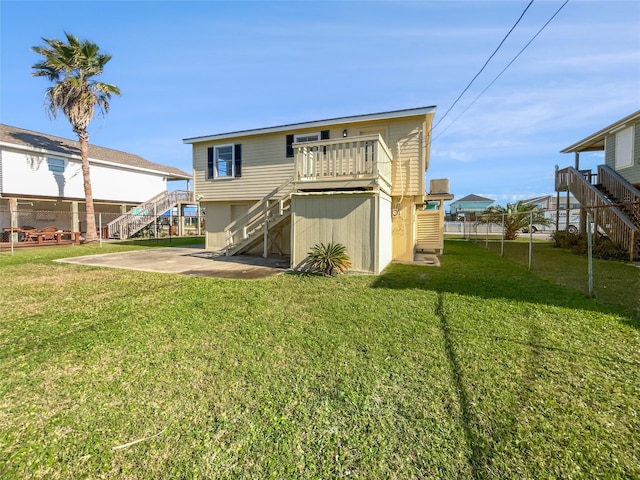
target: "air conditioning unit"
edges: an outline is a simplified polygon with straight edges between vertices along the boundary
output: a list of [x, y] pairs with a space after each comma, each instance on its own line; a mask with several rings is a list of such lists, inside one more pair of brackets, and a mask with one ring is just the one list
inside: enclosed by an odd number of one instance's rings
[[430, 194], [446, 194], [450, 193], [449, 190], [450, 186], [449, 185], [449, 179], [430, 179]]

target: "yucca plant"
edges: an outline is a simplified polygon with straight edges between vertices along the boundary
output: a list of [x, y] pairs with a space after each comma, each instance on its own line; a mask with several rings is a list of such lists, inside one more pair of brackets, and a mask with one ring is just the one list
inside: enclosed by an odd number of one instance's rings
[[322, 243], [314, 245], [306, 258], [305, 263], [312, 272], [322, 274], [326, 276], [331, 276], [343, 273], [352, 266], [350, 259], [346, 251], [346, 247], [339, 243], [332, 242], [327, 244]]

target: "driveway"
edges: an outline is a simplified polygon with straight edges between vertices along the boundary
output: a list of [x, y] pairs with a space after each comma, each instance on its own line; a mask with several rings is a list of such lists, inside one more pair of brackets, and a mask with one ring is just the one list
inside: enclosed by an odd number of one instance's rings
[[84, 256], [55, 260], [65, 263], [163, 273], [170, 273], [204, 277], [211, 277], [233, 279], [258, 279], [265, 278], [285, 272], [289, 267], [289, 257], [265, 258], [258, 256], [237, 256], [227, 257], [217, 252], [199, 248], [185, 247], [171, 248], [146, 249], [117, 253]]

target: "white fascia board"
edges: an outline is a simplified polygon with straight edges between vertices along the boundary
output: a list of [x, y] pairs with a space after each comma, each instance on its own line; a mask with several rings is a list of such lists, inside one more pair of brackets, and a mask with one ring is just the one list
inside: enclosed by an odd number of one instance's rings
[[[7, 147], [17, 150], [33, 152], [53, 157], [71, 159], [82, 162], [82, 159], [80, 155], [72, 155], [60, 152], [39, 148], [30, 147], [22, 144], [14, 144], [0, 141], [0, 146]], [[143, 172], [157, 174], [163, 176], [175, 176], [173, 177], [183, 176], [173, 173], [156, 170], [114, 162], [93, 158], [89, 157], [89, 163], [99, 164], [109, 166], [117, 167], [117, 168]], [[189, 179], [192, 177], [184, 176], [185, 179]]]
[[228, 139], [238, 137], [290, 131], [295, 129], [318, 128], [331, 125], [398, 118], [435, 113], [436, 106], [418, 108], [353, 116], [335, 118], [308, 122], [290, 124], [272, 127], [247, 130], [197, 137], [183, 139], [183, 143], [190, 144]]

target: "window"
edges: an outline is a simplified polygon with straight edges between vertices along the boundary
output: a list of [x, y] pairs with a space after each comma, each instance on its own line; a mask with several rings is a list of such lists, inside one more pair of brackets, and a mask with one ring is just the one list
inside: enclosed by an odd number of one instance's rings
[[621, 131], [617, 132], [615, 142], [615, 169], [630, 167], [633, 163], [633, 145], [634, 141], [633, 134], [633, 127], [629, 127]]
[[215, 158], [214, 167], [214, 178], [220, 178], [233, 177], [233, 150], [232, 145], [226, 145], [226, 146], [215, 147], [214, 160]]
[[49, 170], [53, 173], [56, 174], [63, 174], [65, 169], [66, 163], [67, 162], [63, 159], [55, 158], [47, 158], [47, 162]]
[[211, 147], [208, 150], [207, 178], [212, 179], [241, 177], [241, 144], [229, 144]]
[[[324, 131], [314, 133], [296, 134], [292, 134], [286, 135], [286, 157], [289, 158], [294, 157], [294, 150], [292, 144], [298, 142], [308, 142], [322, 140], [328, 140], [330, 137], [330, 130], [322, 130]], [[323, 150], [326, 152], [326, 146]]]
[[308, 133], [306, 134], [298, 134], [294, 135], [294, 143], [301, 142], [305, 142], [318, 141], [320, 138], [320, 133]]

